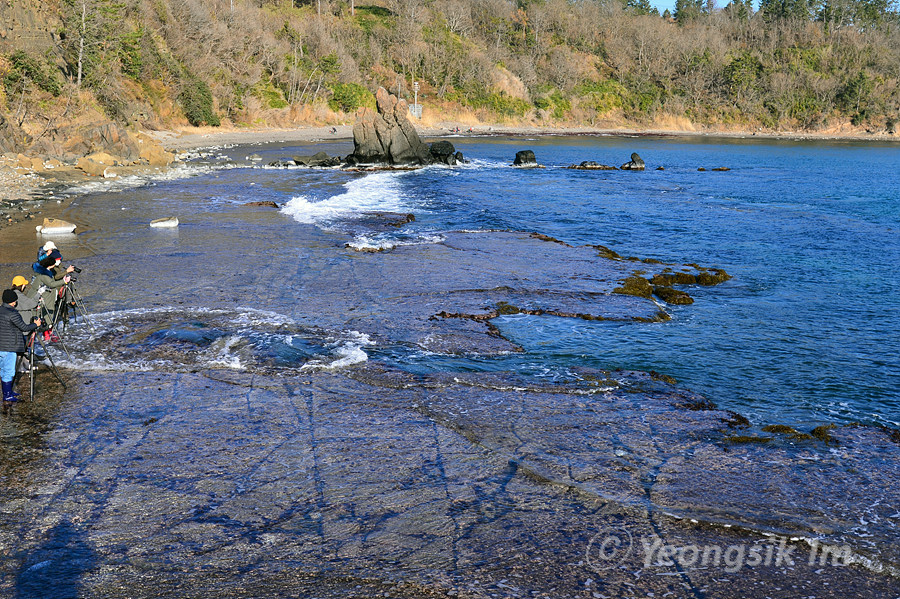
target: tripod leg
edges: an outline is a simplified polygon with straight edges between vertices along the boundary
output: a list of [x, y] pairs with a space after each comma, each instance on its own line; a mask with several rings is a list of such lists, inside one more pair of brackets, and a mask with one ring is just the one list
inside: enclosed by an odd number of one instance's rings
[[87, 313], [82, 296], [77, 291], [73, 286], [73, 297], [75, 298], [76, 314], [79, 307], [84, 319], [89, 325], [91, 329], [92, 333], [96, 334], [96, 330], [90, 319], [88, 317]]
[[34, 401], [35, 385], [34, 365], [35, 357], [34, 340], [35, 342], [36, 333], [33, 333], [30, 341], [29, 352], [30, 385], [30, 392], [29, 401]]
[[51, 366], [51, 370], [64, 389], [66, 388], [66, 385], [58, 371], [48, 350], [42, 339], [38, 338], [41, 345], [49, 361]]

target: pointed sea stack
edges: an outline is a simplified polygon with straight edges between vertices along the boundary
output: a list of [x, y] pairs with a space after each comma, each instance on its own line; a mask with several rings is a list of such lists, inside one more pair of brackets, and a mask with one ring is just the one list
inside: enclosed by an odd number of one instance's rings
[[376, 93], [377, 112], [367, 107], [360, 108], [353, 128], [354, 150], [345, 160], [349, 164], [426, 165], [434, 162], [434, 158], [426, 145], [421, 140], [408, 118], [408, 106], [406, 102], [389, 93], [383, 88], [379, 88]]

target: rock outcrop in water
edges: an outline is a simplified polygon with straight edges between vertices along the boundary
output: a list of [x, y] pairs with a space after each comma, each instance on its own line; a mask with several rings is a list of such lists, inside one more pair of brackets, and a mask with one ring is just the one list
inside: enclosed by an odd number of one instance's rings
[[537, 166], [536, 156], [532, 150], [523, 150], [516, 153], [513, 165], [516, 166]]
[[435, 162], [449, 165], [453, 165], [466, 162], [461, 152], [457, 152], [452, 143], [446, 140], [440, 140], [430, 145], [430, 152]]
[[364, 106], [357, 113], [356, 121], [353, 127], [354, 151], [344, 159], [347, 166], [366, 164], [397, 166], [422, 166], [437, 163], [452, 165], [465, 162], [463, 155], [448, 141], [435, 142], [430, 148], [422, 141], [408, 117], [408, 104], [380, 87], [376, 93], [376, 111]]
[[595, 161], [584, 161], [576, 165], [574, 164], [567, 167], [568, 169], [583, 170], [617, 170], [616, 167], [606, 165], [598, 163]]
[[359, 108], [353, 129], [354, 151], [346, 158], [347, 164], [426, 165], [434, 162], [434, 158], [425, 143], [421, 141], [415, 129], [408, 119], [408, 106], [406, 102], [389, 93], [382, 87], [376, 93], [377, 112], [368, 107]]
[[330, 167], [339, 166], [342, 160], [338, 157], [331, 157], [325, 151], [321, 151], [311, 156], [294, 156], [293, 160], [296, 165], [315, 167]]
[[631, 153], [631, 160], [621, 166], [621, 170], [639, 170], [641, 171], [645, 169], [645, 164], [642, 158], [636, 153]]

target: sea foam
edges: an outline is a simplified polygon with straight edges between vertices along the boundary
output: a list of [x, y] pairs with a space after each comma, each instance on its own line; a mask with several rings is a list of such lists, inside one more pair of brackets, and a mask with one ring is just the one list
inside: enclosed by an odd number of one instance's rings
[[303, 195], [295, 197], [282, 207], [281, 211], [301, 223], [328, 227], [338, 221], [346, 220], [372, 212], [399, 212], [408, 210], [401, 192], [400, 178], [407, 172], [377, 172], [345, 183], [343, 192], [323, 200], [315, 200]]

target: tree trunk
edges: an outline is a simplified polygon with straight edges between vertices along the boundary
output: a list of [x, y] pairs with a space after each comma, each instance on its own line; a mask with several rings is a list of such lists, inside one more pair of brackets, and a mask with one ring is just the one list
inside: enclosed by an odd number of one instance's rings
[[79, 42], [77, 77], [77, 87], [81, 86], [83, 70], [83, 61], [85, 40], [86, 28], [86, 0], [82, 0], [82, 5], [81, 26]]

